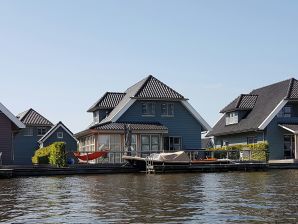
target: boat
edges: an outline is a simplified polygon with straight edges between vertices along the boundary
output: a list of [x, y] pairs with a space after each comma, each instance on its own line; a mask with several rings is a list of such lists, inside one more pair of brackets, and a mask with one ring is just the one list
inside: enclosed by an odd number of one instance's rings
[[194, 160], [190, 160], [189, 156], [188, 155], [185, 151], [177, 151], [179, 152], [167, 153], [154, 153], [145, 158], [136, 156], [130, 156], [124, 155], [122, 158], [129, 162], [132, 166], [144, 171], [148, 168], [148, 165], [153, 166], [183, 166], [181, 165], [188, 166], [196, 165], [211, 164], [225, 164], [230, 163], [230, 160], [224, 159], [209, 158]]

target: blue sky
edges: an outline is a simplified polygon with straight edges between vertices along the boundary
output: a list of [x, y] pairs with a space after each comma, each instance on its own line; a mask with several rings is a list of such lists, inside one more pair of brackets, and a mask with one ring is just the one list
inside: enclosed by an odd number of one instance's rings
[[255, 88], [292, 77], [298, 77], [298, 1], [251, 0], [247, 1], [179, 0], [147, 1], [137, 0], [78, 1], [74, 0], [64, 1], [21, 1], [1, 0], [0, 5], [0, 101], [16, 114], [30, 108], [34, 108], [54, 123], [62, 120], [74, 133], [85, 129], [91, 121], [91, 115], [85, 112], [105, 91], [123, 91], [129, 86], [150, 74], [155, 76], [188, 98], [190, 102], [207, 121], [212, 126], [220, 117], [219, 110], [241, 93], [245, 93]]

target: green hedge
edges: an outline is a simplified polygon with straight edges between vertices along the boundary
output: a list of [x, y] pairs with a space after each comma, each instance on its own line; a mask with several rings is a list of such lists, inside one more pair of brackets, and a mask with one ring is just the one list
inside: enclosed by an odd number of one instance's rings
[[[258, 161], [268, 161], [269, 159], [269, 146], [268, 142], [264, 141], [266, 142], [262, 142], [254, 144], [242, 144], [227, 146], [216, 148], [212, 148], [207, 150], [209, 151], [213, 151], [220, 157], [225, 157], [223, 156], [227, 154], [223, 151], [234, 150], [238, 150], [239, 152], [233, 152], [234, 154], [238, 154], [238, 156], [241, 150], [251, 150], [251, 160]], [[244, 160], [248, 160], [249, 159], [248, 155], [247, 157], [244, 157]]]
[[32, 163], [35, 164], [50, 164], [53, 166], [60, 167], [64, 167], [66, 166], [66, 162], [65, 143], [63, 142], [56, 142], [48, 146], [37, 150], [32, 158]]

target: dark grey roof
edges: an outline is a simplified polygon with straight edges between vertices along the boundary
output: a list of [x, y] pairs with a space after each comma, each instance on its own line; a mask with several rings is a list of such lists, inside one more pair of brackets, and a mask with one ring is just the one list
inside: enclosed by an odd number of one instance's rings
[[227, 106], [219, 112], [224, 113], [237, 110], [252, 110], [254, 107], [258, 98], [258, 95], [248, 94], [242, 94], [238, 97]]
[[146, 80], [139, 90], [136, 93], [133, 97], [138, 98], [145, 98], [164, 99], [184, 99], [184, 97], [168, 86], [154, 77], [150, 75]]
[[107, 92], [93, 105], [93, 106], [88, 109], [88, 112], [93, 112], [98, 109], [112, 109], [116, 107], [123, 98], [125, 95], [125, 93]]
[[[130, 123], [125, 125], [130, 125], [131, 129], [134, 130], [154, 130], [166, 131], [169, 129], [163, 125], [159, 123]], [[124, 130], [125, 123], [108, 123], [106, 124], [97, 126], [92, 128], [92, 129], [101, 130]]]
[[165, 99], [180, 100], [184, 100], [185, 98], [181, 95], [160, 81], [151, 75], [150, 75], [132, 86], [125, 91], [125, 95], [119, 103], [107, 117], [100, 122], [101, 124], [105, 123], [110, 122], [115, 115], [126, 105], [131, 98], [136, 98], [141, 99], [145, 98], [148, 99], [148, 98], [153, 99]]
[[29, 110], [23, 112], [18, 115], [17, 116], [17, 117], [20, 121], [26, 125], [34, 125], [53, 126], [53, 124], [48, 120], [44, 117], [34, 110], [33, 109], [29, 109]]
[[225, 116], [222, 117], [208, 134], [207, 136], [216, 136], [225, 135], [250, 131], [255, 131], [259, 130], [258, 128], [262, 123], [276, 107], [279, 103], [289, 95], [289, 91], [291, 92], [290, 96], [296, 95], [295, 87], [291, 87], [291, 84], [296, 85], [297, 80], [293, 79], [289, 79], [284, 81], [283, 81], [267, 86], [257, 89], [252, 91], [249, 95], [254, 95], [258, 96], [253, 108], [247, 115], [244, 119], [241, 119], [239, 123], [231, 125], [226, 125], [225, 120]]
[[298, 99], [298, 81], [296, 79], [292, 79], [288, 90], [287, 98], [290, 99]]

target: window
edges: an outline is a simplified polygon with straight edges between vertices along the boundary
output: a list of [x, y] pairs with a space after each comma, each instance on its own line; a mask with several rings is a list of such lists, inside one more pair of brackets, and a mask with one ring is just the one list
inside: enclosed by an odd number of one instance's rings
[[57, 132], [57, 138], [59, 139], [63, 139], [63, 132]]
[[80, 139], [80, 151], [85, 152], [95, 151], [95, 140], [94, 136], [90, 136], [85, 138]]
[[99, 135], [98, 138], [98, 150], [109, 150], [108, 159], [109, 163], [121, 163], [122, 161], [121, 154], [121, 135], [115, 134], [117, 135], [110, 134], [112, 135]]
[[155, 152], [159, 152], [159, 144], [160, 146], [159, 140], [159, 136], [157, 135], [152, 135], [151, 138], [151, 150]]
[[247, 137], [247, 144], [256, 144], [258, 140], [257, 141], [257, 137], [253, 136], [255, 137]]
[[142, 115], [145, 116], [155, 116], [155, 103], [151, 102], [145, 102], [147, 103], [142, 103]]
[[288, 118], [292, 117], [292, 106], [286, 106], [284, 107], [283, 107], [279, 113], [278, 112], [277, 117], [284, 118]]
[[290, 159], [295, 158], [295, 140], [294, 135], [284, 135], [284, 158], [286, 159]]
[[26, 129], [24, 131], [24, 136], [33, 136], [33, 127], [26, 127]]
[[180, 137], [165, 137], [164, 140], [164, 150], [169, 151], [178, 151], [182, 149], [182, 138]]
[[38, 127], [37, 130], [37, 134], [38, 136], [42, 136], [46, 134], [46, 128], [44, 127]]
[[141, 151], [144, 152], [144, 151], [146, 152], [150, 151], [150, 135], [142, 135], [141, 138]]
[[226, 114], [226, 125], [237, 124], [238, 122], [238, 112], [230, 112]]
[[94, 122], [97, 123], [99, 122], [99, 111], [95, 111], [93, 114]]
[[174, 116], [174, 104], [172, 103], [162, 103], [161, 106], [161, 115], [164, 116]]
[[131, 144], [131, 149], [132, 151], [136, 151], [137, 149], [137, 136], [136, 135], [132, 135]]

